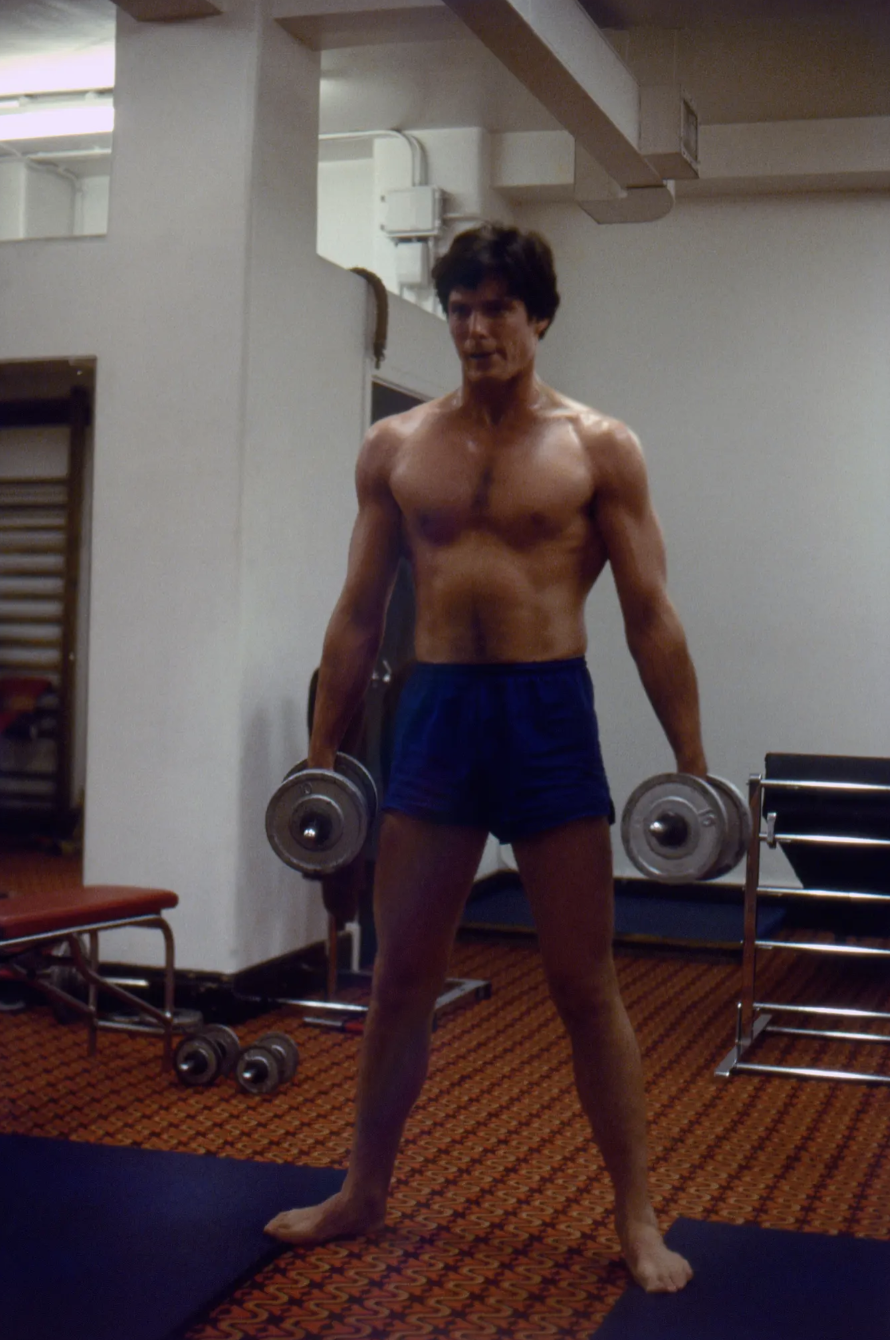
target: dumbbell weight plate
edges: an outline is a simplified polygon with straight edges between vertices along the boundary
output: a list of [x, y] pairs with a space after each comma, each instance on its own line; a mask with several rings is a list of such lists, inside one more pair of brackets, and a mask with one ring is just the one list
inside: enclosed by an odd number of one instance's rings
[[174, 1059], [174, 1069], [179, 1082], [189, 1087], [204, 1087], [213, 1084], [220, 1073], [221, 1067], [220, 1053], [211, 1041], [201, 1034], [185, 1036], [176, 1048]]
[[210, 1041], [217, 1051], [219, 1058], [219, 1073], [224, 1076], [228, 1076], [233, 1069], [241, 1050], [240, 1042], [234, 1030], [224, 1025], [209, 1025], [201, 1031], [200, 1036]]
[[269, 802], [266, 813], [266, 833], [271, 846], [282, 861], [312, 878], [333, 873], [351, 863], [360, 853], [376, 810], [376, 790], [370, 774], [355, 760], [341, 753], [337, 758], [337, 771], [310, 769], [303, 762], [290, 771]]
[[239, 1085], [245, 1092], [256, 1095], [269, 1094], [277, 1090], [283, 1080], [283, 1068], [273, 1050], [258, 1043], [244, 1049], [239, 1055], [235, 1068], [235, 1077]]
[[267, 814], [267, 830], [271, 844], [282, 860], [307, 874], [318, 876], [332, 873], [348, 864], [358, 855], [367, 834], [367, 809], [360, 791], [351, 781], [339, 774], [319, 769], [306, 769], [280, 788], [274, 799], [276, 812], [270, 823]]
[[[376, 786], [372, 776], [366, 767], [351, 755], [341, 752], [336, 755], [335, 771], [346, 778], [359, 788], [365, 799], [367, 808], [369, 827], [373, 822], [376, 816], [378, 800]], [[283, 785], [308, 769], [305, 760], [291, 769], [283, 780]]]
[[283, 1083], [289, 1083], [295, 1076], [299, 1063], [299, 1055], [297, 1047], [293, 1040], [289, 1035], [279, 1032], [273, 1032], [259, 1038], [256, 1045], [272, 1051], [278, 1059], [281, 1070], [281, 1078]]
[[729, 820], [721, 793], [701, 778], [688, 774], [675, 773], [658, 775], [641, 784], [630, 796], [622, 814], [621, 831], [625, 851], [636, 867], [646, 876], [665, 883], [682, 883], [710, 879], [718, 868], [727, 839]]
[[709, 774], [707, 781], [718, 791], [723, 801], [728, 820], [726, 840], [721, 851], [721, 856], [718, 867], [709, 878], [717, 878], [735, 868], [745, 855], [751, 839], [752, 821], [749, 807], [741, 793], [729, 782], [719, 777]]

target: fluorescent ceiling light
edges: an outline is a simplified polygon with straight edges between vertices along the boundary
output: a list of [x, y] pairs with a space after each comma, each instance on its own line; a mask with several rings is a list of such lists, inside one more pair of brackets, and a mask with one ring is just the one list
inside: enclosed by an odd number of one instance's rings
[[0, 142], [85, 135], [112, 132], [114, 123], [114, 109], [112, 103], [86, 104], [81, 102], [76, 104], [59, 105], [23, 110], [0, 111]]
[[78, 52], [0, 54], [0, 96], [28, 93], [45, 93], [113, 87], [115, 80], [115, 50], [113, 36], [110, 42]]

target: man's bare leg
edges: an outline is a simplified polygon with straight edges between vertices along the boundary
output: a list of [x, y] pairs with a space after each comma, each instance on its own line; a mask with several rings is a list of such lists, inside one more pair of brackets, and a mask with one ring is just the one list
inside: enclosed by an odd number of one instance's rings
[[626, 1262], [635, 1279], [648, 1291], [678, 1291], [693, 1274], [686, 1260], [666, 1247], [659, 1232], [648, 1189], [645, 1104], [640, 1053], [620, 996], [612, 955], [613, 913], [612, 856], [607, 820], [583, 818], [513, 844], [519, 869], [536, 921], [538, 937], [551, 994], [570, 1037], [577, 1091], [615, 1188], [617, 1230]]
[[386, 814], [382, 827], [375, 876], [375, 919], [378, 941], [370, 1008], [362, 1042], [353, 1143], [348, 1173], [341, 1191], [319, 1206], [281, 1213], [266, 1226], [267, 1234], [291, 1243], [306, 1244], [370, 1231], [383, 1223], [389, 1186], [405, 1122], [418, 1096], [427, 1073], [433, 1008], [445, 977], [457, 925], [479, 863], [487, 834], [479, 830], [425, 823], [401, 814]]

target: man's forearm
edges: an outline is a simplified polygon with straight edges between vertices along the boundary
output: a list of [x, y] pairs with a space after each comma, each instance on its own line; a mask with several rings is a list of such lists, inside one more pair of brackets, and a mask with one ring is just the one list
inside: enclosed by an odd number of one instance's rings
[[703, 775], [707, 773], [707, 764], [702, 741], [697, 679], [683, 630], [676, 616], [656, 619], [645, 629], [627, 638], [644, 687], [675, 755], [678, 770]]
[[382, 629], [362, 627], [336, 611], [328, 627], [323, 647], [308, 756], [309, 766], [332, 768], [343, 737], [361, 704], [369, 683], [379, 651]]

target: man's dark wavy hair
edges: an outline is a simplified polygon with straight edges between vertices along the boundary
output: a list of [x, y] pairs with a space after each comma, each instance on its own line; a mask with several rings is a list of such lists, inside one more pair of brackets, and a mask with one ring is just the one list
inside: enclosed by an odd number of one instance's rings
[[487, 278], [494, 277], [503, 279], [511, 296], [522, 301], [531, 319], [552, 321], [560, 302], [552, 251], [548, 243], [540, 234], [494, 223], [487, 223], [482, 226], [464, 231], [455, 237], [448, 250], [433, 266], [432, 276], [439, 301], [446, 312], [450, 293], [456, 287], [474, 290]]

